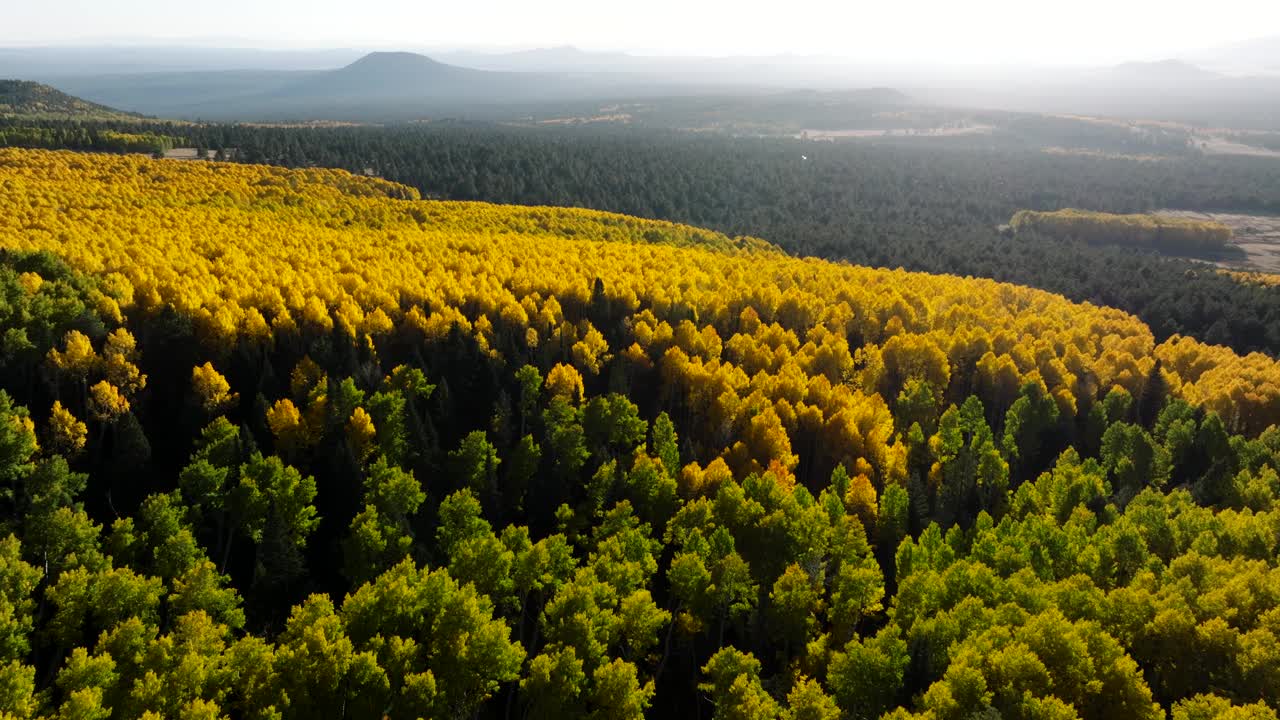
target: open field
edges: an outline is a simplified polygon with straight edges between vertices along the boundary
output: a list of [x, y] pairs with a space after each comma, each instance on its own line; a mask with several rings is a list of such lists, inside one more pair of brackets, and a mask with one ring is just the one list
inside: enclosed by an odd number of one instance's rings
[[1226, 213], [1213, 213], [1164, 209], [1155, 213], [1165, 216], [1219, 222], [1232, 228], [1231, 243], [1245, 254], [1245, 260], [1228, 260], [1217, 262], [1221, 266], [1236, 269], [1243, 269], [1274, 273], [1280, 272], [1280, 216], [1272, 216]]
[[536, 121], [540, 125], [574, 125], [598, 123], [621, 123], [626, 124], [632, 122], [633, 116], [629, 113], [611, 113], [591, 116], [568, 117], [554, 118]]
[[1280, 158], [1280, 151], [1243, 143], [1217, 134], [1198, 134], [1195, 138], [1196, 145], [1207, 154], [1242, 155], [1261, 157]]
[[1083, 148], [1073, 148], [1057, 146], [1051, 146], [1041, 149], [1044, 153], [1052, 155], [1066, 155], [1115, 160], [1130, 160], [1140, 162], [1158, 162], [1168, 160], [1169, 156], [1150, 154], [1137, 154], [1108, 152]]
[[1265, 146], [1264, 142], [1250, 142], [1254, 138], [1261, 140], [1274, 134], [1264, 131], [1244, 131], [1213, 127], [1197, 126], [1178, 122], [1158, 120], [1134, 120], [1083, 115], [1058, 114], [1047, 116], [1110, 127], [1126, 128], [1140, 137], [1160, 133], [1185, 133], [1195, 148], [1208, 155], [1235, 155], [1280, 158], [1280, 151]]
[[[207, 149], [203, 157], [201, 155], [198, 147], [176, 147], [166, 150], [163, 158], [173, 160], [212, 160], [217, 159], [217, 151]], [[234, 158], [237, 152], [235, 148], [224, 148], [222, 151], [224, 159], [230, 160]]]
[[825, 140], [895, 137], [952, 137], [989, 134], [995, 130], [993, 125], [967, 125], [956, 127], [912, 128], [882, 128], [829, 130], [813, 129], [805, 129], [795, 136], [800, 139]]

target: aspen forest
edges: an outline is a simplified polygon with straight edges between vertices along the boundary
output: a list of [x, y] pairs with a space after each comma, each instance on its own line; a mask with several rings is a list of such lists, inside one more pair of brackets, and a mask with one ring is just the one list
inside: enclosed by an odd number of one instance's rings
[[[1159, 252], [1162, 248], [1122, 241], [1114, 226], [1088, 235], [1024, 230], [1021, 237], [1008, 237], [997, 230], [1021, 210], [1049, 212], [1078, 207], [1113, 214], [1147, 214], [1166, 207], [1270, 215], [1280, 213], [1280, 165], [1267, 159], [1173, 155], [1156, 162], [1123, 157], [1064, 155], [1023, 147], [1013, 129], [977, 144], [913, 145], [905, 142], [833, 143], [628, 128], [527, 128], [463, 121], [344, 127], [306, 127], [0, 118], [0, 146], [154, 152], [154, 147], [182, 146], [213, 159], [301, 168], [343, 168], [355, 174], [371, 174], [418, 189], [424, 198], [577, 207], [690, 224], [730, 234], [765, 238], [787, 252], [868, 266], [983, 277], [1049, 290], [1073, 300], [1118, 308], [1139, 317], [1160, 341], [1185, 334], [1247, 354], [1256, 350], [1280, 355], [1280, 293], [1241, 283], [1208, 268]], [[1106, 134], [1090, 145], [1102, 151], [1135, 151], [1127, 130], [1121, 139]], [[1030, 124], [1033, 118], [1019, 118], [1014, 130]]]
[[1220, 223], [1190, 220], [1152, 215], [1122, 215], [1067, 209], [1051, 212], [1021, 211], [1013, 216], [1010, 223], [1012, 231], [1038, 233], [1053, 237], [1078, 239], [1091, 244], [1119, 244], [1162, 249], [1170, 251], [1213, 256], [1226, 250], [1232, 234], [1230, 228]]
[[[791, 254], [773, 240], [588, 209], [424, 199], [418, 187], [344, 171], [4, 147], [0, 168], [0, 718], [19, 720], [384, 718], [854, 720], [1277, 720], [1280, 670], [1280, 363], [1271, 355], [1153, 329], [1135, 313], [997, 280], [872, 267]], [[1260, 297], [1272, 287], [1220, 277]]]

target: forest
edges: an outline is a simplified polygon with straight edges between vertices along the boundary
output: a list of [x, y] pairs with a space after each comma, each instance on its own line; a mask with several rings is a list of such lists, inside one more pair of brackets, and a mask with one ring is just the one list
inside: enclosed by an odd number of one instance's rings
[[84, 124], [50, 126], [44, 125], [15, 123], [0, 127], [0, 148], [7, 147], [36, 148], [161, 155], [175, 146], [175, 138], [147, 131], [133, 132], [118, 131], [107, 128]]
[[1075, 239], [1091, 244], [1133, 245], [1171, 253], [1182, 253], [1201, 256], [1221, 255], [1227, 250], [1232, 234], [1231, 228], [1221, 223], [1147, 214], [1134, 214], [1124, 215], [1066, 209], [1052, 212], [1018, 211], [1009, 222], [1014, 233], [1028, 233], [1064, 239]]
[[1232, 133], [1227, 136], [1233, 141], [1264, 148], [1273, 151], [1280, 152], [1280, 132], [1250, 132], [1246, 133]]
[[[65, 133], [80, 127], [165, 135], [216, 156], [219, 151], [237, 161], [299, 167], [334, 167], [404, 183], [430, 198], [580, 207], [694, 224], [734, 235], [760, 236], [790, 252], [870, 266], [990, 278], [1049, 290], [1079, 301], [1116, 307], [1138, 315], [1161, 340], [1181, 333], [1243, 352], [1280, 353], [1280, 290], [1238, 282], [1202, 264], [1173, 260], [1143, 249], [1103, 246], [1042, 236], [1006, 237], [997, 230], [1018, 211], [1081, 208], [1110, 213], [1144, 213], [1163, 208], [1280, 213], [1280, 166], [1271, 159], [1177, 154], [1151, 160], [1046, 153], [1037, 145], [940, 138], [877, 143], [836, 143], [638, 130], [524, 128], [442, 122], [387, 127], [291, 128], [220, 125], [45, 123]], [[1019, 123], [1059, 134], [1055, 120]]]
[[45, 84], [22, 80], [0, 79], [0, 118], [55, 121], [59, 120], [74, 123], [90, 120], [120, 121], [127, 123], [137, 123], [143, 121], [143, 117], [135, 114], [118, 111], [62, 92]]
[[0, 715], [16, 718], [758, 718], [1275, 720], [1280, 666], [1280, 363], [1181, 335], [1160, 339], [1135, 315], [1015, 284], [792, 257], [765, 240], [597, 211], [422, 200], [416, 188], [344, 172], [7, 148], [0, 162]]

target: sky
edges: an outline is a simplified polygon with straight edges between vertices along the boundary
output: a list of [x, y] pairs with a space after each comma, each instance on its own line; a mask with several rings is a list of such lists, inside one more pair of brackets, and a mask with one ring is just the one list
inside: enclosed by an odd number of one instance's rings
[[983, 64], [1011, 62], [1068, 65], [1161, 59], [1182, 53], [1280, 33], [1280, 2], [1265, 0], [1058, 0], [768, 0], [647, 0], [622, 3], [599, 0], [224, 0], [214, 3], [175, 3], [170, 0], [54, 0], [45, 2], [15, 2], [5, 9], [0, 45], [181, 44], [289, 49], [318, 48], [398, 49], [523, 48], [571, 45], [590, 50], [620, 50], [650, 54], [743, 55], [801, 54], [899, 62]]

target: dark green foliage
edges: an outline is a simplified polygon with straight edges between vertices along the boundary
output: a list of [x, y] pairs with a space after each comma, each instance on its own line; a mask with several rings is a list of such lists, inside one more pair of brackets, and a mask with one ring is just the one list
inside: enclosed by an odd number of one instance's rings
[[[108, 717], [383, 718], [450, 717], [630, 718], [695, 715], [731, 718], [1099, 718], [1217, 717], [1243, 705], [1274, 702], [1280, 667], [1276, 557], [1280, 557], [1280, 431], [1234, 437], [1219, 417], [1175, 398], [1157, 367], [1138, 399], [1115, 389], [1072, 420], [1038, 382], [990, 408], [974, 395], [952, 398], [923, 382], [906, 382], [891, 405], [902, 466], [890, 474], [863, 462], [799, 482], [784, 471], [721, 474], [682, 398], [602, 392], [614, 367], [602, 368], [583, 399], [550, 394], [541, 380], [557, 357], [502, 363], [457, 332], [437, 342], [394, 336], [342, 351], [349, 338], [299, 337], [218, 358], [236, 392], [262, 398], [196, 417], [175, 380], [206, 360], [188, 319], [160, 313], [124, 321], [138, 338], [139, 364], [160, 381], [135, 395], [129, 414], [109, 423], [83, 413], [83, 390], [71, 376], [38, 383], [46, 350], [73, 328], [98, 341], [120, 321], [97, 316], [98, 287], [41, 256], [10, 256], [0, 267], [9, 309], [0, 330], [26, 334], [30, 348], [0, 358], [0, 710], [21, 717]], [[87, 420], [85, 448], [64, 453], [45, 441], [55, 398]], [[288, 444], [267, 426], [267, 410], [285, 397], [298, 404], [309, 442]], [[608, 303], [583, 298], [570, 312], [610, 333]], [[44, 283], [37, 287], [17, 269], [37, 265]], [[366, 420], [363, 446], [350, 436], [355, 417]]]

